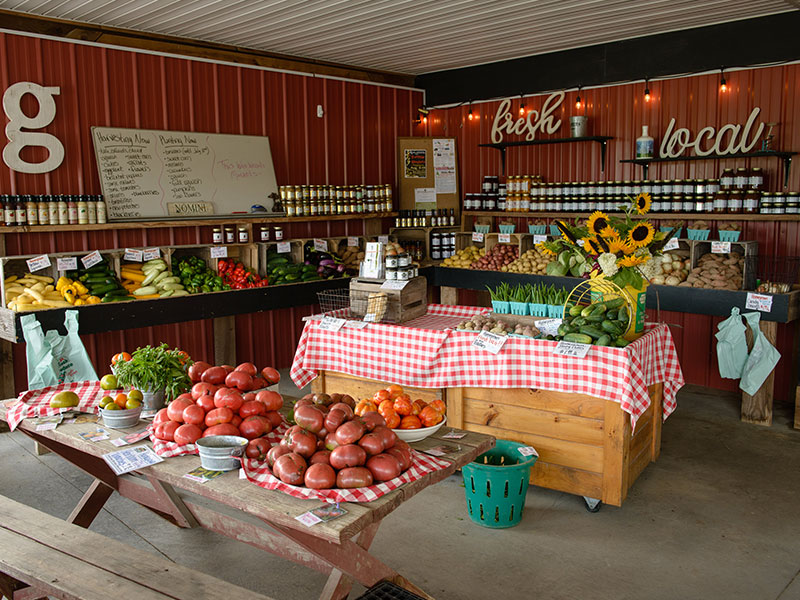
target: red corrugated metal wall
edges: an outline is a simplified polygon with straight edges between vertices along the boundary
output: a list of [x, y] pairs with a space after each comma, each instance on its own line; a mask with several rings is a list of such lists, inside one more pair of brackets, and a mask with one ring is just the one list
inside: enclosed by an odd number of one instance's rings
[[[569, 137], [569, 116], [585, 113], [589, 118], [589, 135], [607, 135], [615, 137], [609, 143], [605, 171], [601, 171], [600, 146], [592, 143], [545, 145], [507, 149], [507, 174], [540, 174], [548, 182], [641, 179], [641, 168], [631, 164], [621, 164], [618, 160], [632, 158], [635, 140], [641, 133], [641, 125], [648, 125], [657, 145], [672, 117], [676, 119], [676, 127], [686, 127], [695, 135], [705, 126], [721, 127], [727, 123], [744, 123], [754, 107], [762, 108], [757, 122], [778, 122], [774, 149], [800, 151], [800, 65], [794, 64], [767, 68], [726, 72], [728, 92], [719, 92], [720, 75], [714, 74], [650, 82], [651, 101], [644, 102], [644, 83], [621, 85], [579, 91], [586, 108], [578, 111], [575, 106], [577, 91], [568, 93], [556, 116], [562, 119], [561, 129], [551, 137]], [[484, 175], [500, 174], [500, 155], [497, 150], [477, 147], [481, 143], [489, 143], [492, 123], [499, 101], [472, 105], [474, 120], [468, 120], [469, 105], [431, 112], [427, 135], [445, 135], [457, 137], [460, 156], [462, 192], [478, 192]], [[672, 330], [687, 382], [735, 391], [738, 382], [720, 379], [718, 372], [714, 337], [719, 318], [664, 311], [660, 320], [676, 325]], [[777, 190], [783, 181], [783, 165], [776, 158], [674, 162], [651, 165], [650, 177], [654, 179], [717, 178], [723, 167], [745, 166], [762, 167], [767, 176], [769, 189]], [[758, 241], [760, 254], [800, 257], [800, 222], [744, 222], [742, 239]], [[795, 361], [793, 344], [795, 324], [779, 326], [778, 347], [783, 356], [777, 371], [776, 398], [784, 402], [794, 402], [794, 390], [790, 390], [792, 369]], [[789, 190], [800, 190], [800, 169], [795, 166], [791, 173]], [[547, 96], [525, 99], [527, 109], [539, 109]], [[513, 116], [519, 115], [520, 99], [512, 101]], [[474, 294], [463, 292], [463, 301], [474, 299]], [[516, 136], [504, 136], [507, 142], [523, 138]]]
[[[45, 130], [57, 136], [65, 146], [66, 161], [51, 174], [27, 175], [0, 168], [0, 194], [101, 193], [90, 135], [90, 126], [105, 126], [213, 132], [269, 136], [278, 183], [374, 184], [395, 182], [395, 137], [416, 134], [411, 115], [423, 102], [422, 93], [410, 90], [148, 54], [0, 33], [0, 90], [20, 80], [61, 87], [55, 121]], [[6, 235], [6, 255], [153, 245], [209, 243], [210, 227], [135, 230], [13, 234]], [[302, 317], [311, 312], [311, 306], [242, 316], [236, 318], [237, 356], [261, 365], [289, 366], [302, 326]], [[213, 332], [210, 320], [84, 336], [92, 360], [101, 368], [118, 350], [163, 341], [183, 347], [195, 358], [213, 359]], [[292, 224], [286, 231], [288, 237], [361, 235], [362, 221], [333, 221]], [[14, 356], [17, 387], [24, 390], [25, 376], [24, 346], [18, 345]], [[35, 114], [35, 100], [27, 96], [26, 113]], [[325, 118], [316, 117], [317, 104], [324, 106]], [[35, 152], [22, 155], [37, 161]]]

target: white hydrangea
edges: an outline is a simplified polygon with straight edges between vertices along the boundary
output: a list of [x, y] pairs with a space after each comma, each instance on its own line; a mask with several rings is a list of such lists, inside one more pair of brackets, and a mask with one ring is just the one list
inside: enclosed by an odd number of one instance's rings
[[617, 260], [615, 255], [610, 253], [603, 253], [598, 256], [598, 262], [603, 272], [604, 276], [608, 277], [612, 277], [619, 271], [616, 263]]
[[654, 258], [639, 266], [639, 269], [642, 273], [648, 280], [659, 274], [660, 268], [661, 257], [654, 257]]

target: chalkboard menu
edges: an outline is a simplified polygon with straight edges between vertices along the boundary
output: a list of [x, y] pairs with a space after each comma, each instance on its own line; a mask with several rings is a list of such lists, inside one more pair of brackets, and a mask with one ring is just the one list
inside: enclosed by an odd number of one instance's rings
[[97, 127], [92, 127], [92, 134], [100, 179], [110, 220], [126, 220], [170, 217], [175, 218], [206, 215], [224, 215], [249, 212], [252, 205], [260, 205], [269, 210], [273, 201], [267, 196], [278, 191], [268, 137], [255, 136]]

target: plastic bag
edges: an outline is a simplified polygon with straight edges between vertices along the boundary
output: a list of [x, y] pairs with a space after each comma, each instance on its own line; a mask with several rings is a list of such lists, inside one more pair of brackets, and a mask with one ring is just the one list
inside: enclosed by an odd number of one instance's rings
[[739, 308], [735, 307], [731, 309], [731, 316], [723, 321], [718, 326], [718, 332], [714, 335], [717, 339], [717, 354], [720, 376], [724, 378], [739, 379], [741, 375], [748, 357], [748, 350], [745, 333], [746, 328], [742, 321]]
[[771, 344], [759, 327], [760, 313], [755, 312], [743, 314], [754, 335], [754, 344], [743, 370], [739, 387], [746, 393], [752, 396], [757, 392], [779, 361], [781, 356], [779, 351]]
[[26, 344], [26, 353], [28, 377], [28, 390], [35, 390], [68, 382], [77, 382], [98, 379], [95, 371], [79, 335], [78, 310], [65, 311], [65, 327], [68, 335], [62, 336], [54, 329], [43, 334], [41, 325], [34, 314], [24, 316], [20, 319]]

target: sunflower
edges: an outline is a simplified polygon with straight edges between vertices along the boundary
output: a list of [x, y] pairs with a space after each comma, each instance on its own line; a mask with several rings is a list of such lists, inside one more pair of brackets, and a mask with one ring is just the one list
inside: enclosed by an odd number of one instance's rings
[[583, 240], [583, 247], [586, 252], [590, 254], [601, 254], [601, 249], [596, 238], [588, 238]]
[[612, 227], [608, 226], [600, 232], [600, 235], [604, 238], [609, 238], [618, 237], [619, 233]]
[[651, 197], [649, 193], [644, 192], [639, 194], [636, 198], [634, 202], [635, 207], [638, 214], [642, 215], [646, 214], [649, 210], [651, 206]]
[[545, 246], [543, 242], [540, 242], [540, 243], [536, 245], [539, 250], [547, 255], [557, 255], [558, 253]]
[[648, 245], [653, 239], [655, 231], [653, 227], [647, 222], [642, 221], [636, 224], [628, 233], [626, 240], [627, 243], [635, 248], [644, 247]]
[[591, 235], [600, 236], [602, 231], [609, 227], [608, 215], [600, 211], [595, 211], [589, 218], [587, 221], [587, 227]]
[[618, 237], [612, 237], [607, 240], [608, 246], [609, 247], [608, 252], [612, 254], [615, 254], [621, 251], [628, 255], [633, 252], [633, 248], [628, 245], [626, 241]]
[[578, 243], [577, 239], [567, 226], [563, 221], [556, 221], [555, 223], [557, 227], [562, 234], [564, 241], [570, 244], [577, 245]]
[[649, 260], [649, 256], [626, 256], [617, 260], [617, 265], [620, 267], [634, 267], [643, 264]]

